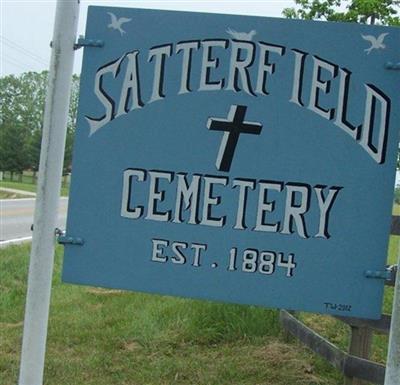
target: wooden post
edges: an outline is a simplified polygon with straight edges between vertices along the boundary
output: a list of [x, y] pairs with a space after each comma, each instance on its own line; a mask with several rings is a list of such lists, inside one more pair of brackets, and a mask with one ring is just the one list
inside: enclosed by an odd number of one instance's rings
[[[288, 344], [289, 343], [293, 342], [294, 338], [292, 334], [290, 333], [288, 329], [284, 328], [283, 329], [283, 338], [284, 342]], [[285, 310], [288, 313], [294, 316], [295, 316], [295, 311]]]
[[[366, 327], [351, 326], [351, 338], [349, 350], [349, 354], [362, 358], [369, 359], [372, 342], [373, 333], [372, 330]], [[344, 385], [364, 385], [369, 384], [362, 380], [355, 378], [346, 376], [345, 379]]]

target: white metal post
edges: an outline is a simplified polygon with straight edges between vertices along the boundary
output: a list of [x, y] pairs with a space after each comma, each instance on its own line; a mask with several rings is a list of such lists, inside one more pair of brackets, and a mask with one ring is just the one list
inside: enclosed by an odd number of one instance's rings
[[58, 0], [57, 4], [52, 44], [52, 51], [44, 116], [37, 194], [34, 218], [34, 228], [30, 260], [21, 359], [19, 385], [41, 385], [43, 381], [44, 359], [45, 355], [48, 319], [55, 244], [55, 230], [61, 186], [62, 171], [73, 66], [74, 52], [74, 45], [76, 38], [79, 13], [79, 0]]
[[394, 292], [394, 298], [393, 303], [391, 325], [389, 337], [389, 344], [386, 368], [385, 380], [384, 385], [400, 385], [400, 245], [399, 243], [398, 254], [398, 261], [397, 265], [398, 267], [396, 280]]

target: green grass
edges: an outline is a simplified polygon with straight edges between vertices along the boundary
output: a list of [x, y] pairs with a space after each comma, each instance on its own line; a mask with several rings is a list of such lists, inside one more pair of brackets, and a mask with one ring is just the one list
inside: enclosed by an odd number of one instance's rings
[[28, 196], [14, 193], [4, 191], [0, 190], [0, 199], [15, 199], [28, 198]]
[[36, 192], [36, 185], [31, 183], [24, 183], [18, 182], [12, 181], [14, 182], [8, 181], [1, 181], [0, 183], [0, 187], [16, 189], [31, 192]]
[[[58, 246], [55, 260], [45, 373], [45, 384], [70, 385], [111, 385], [115, 384], [144, 385], [303, 385], [338, 385], [343, 383], [343, 377], [327, 363], [296, 342], [286, 343], [279, 327], [277, 311], [255, 307], [223, 304], [63, 284], [60, 279], [62, 249]], [[18, 375], [28, 265], [29, 245], [0, 249], [0, 385], [16, 384]], [[299, 317], [319, 333], [345, 351], [349, 344], [350, 331], [347, 326], [331, 317], [301, 312]], [[388, 339], [386, 335], [375, 334], [370, 358], [381, 363], [385, 363]], [[396, 263], [399, 237], [391, 236], [389, 246], [388, 264]], [[386, 287], [383, 308], [384, 313], [390, 314], [394, 288]]]
[[[338, 385], [343, 383], [343, 377], [323, 360], [308, 351], [297, 342], [285, 343], [278, 325], [278, 311], [254, 307], [223, 304], [62, 284], [60, 280], [61, 258], [62, 249], [58, 247], [56, 257], [49, 325], [45, 375], [45, 384], [70, 385], [120, 385], [288, 385]], [[28, 266], [29, 245], [0, 249], [0, 385], [10, 385], [17, 383], [22, 332], [22, 326]], [[300, 317], [315, 330], [343, 349], [347, 349], [349, 342], [349, 328], [344, 324], [328, 316], [301, 313]], [[384, 364], [387, 352], [387, 335], [374, 335], [371, 359]], [[390, 238], [388, 264], [396, 263], [399, 237]], [[390, 313], [393, 296], [393, 288], [386, 288], [383, 309], [384, 313]]]
[[3, 176], [4, 180], [20, 182], [20, 183], [33, 184], [35, 183], [36, 179], [33, 172], [31, 171], [24, 171], [22, 174], [18, 173], [14, 173], [12, 177], [10, 172], [3, 172]]
[[397, 257], [399, 250], [399, 244], [400, 236], [391, 236], [389, 240], [388, 255], [387, 263], [390, 265], [398, 263], [397, 262]]
[[[347, 351], [350, 341], [350, 330], [345, 324], [331, 317], [321, 315], [305, 313], [300, 313], [300, 319], [330, 341], [335, 344], [343, 350]], [[384, 364], [386, 360], [388, 341], [388, 335], [374, 334], [371, 352], [371, 359], [377, 362]], [[389, 241], [388, 256], [387, 262], [389, 265], [397, 263], [397, 256], [400, 236], [391, 236]], [[385, 287], [385, 291], [382, 312], [385, 314], [391, 314], [394, 291], [393, 287]]]
[[[13, 181], [0, 181], [0, 187], [16, 189], [24, 191], [32, 192], [36, 192], [37, 185], [30, 183], [24, 183]], [[69, 192], [69, 188], [67, 187], [62, 187], [61, 190], [61, 196], [68, 196]]]
[[[56, 256], [49, 324], [45, 376], [45, 384], [70, 385], [118, 385], [277, 385], [338, 385], [343, 383], [342, 376], [321, 359], [310, 353], [298, 343], [284, 343], [278, 324], [278, 311], [254, 307], [223, 304], [62, 284], [60, 280], [61, 251], [58, 247]], [[28, 263], [29, 245], [0, 249], [0, 374], [0, 384], [5, 385], [16, 384], [18, 373]]]

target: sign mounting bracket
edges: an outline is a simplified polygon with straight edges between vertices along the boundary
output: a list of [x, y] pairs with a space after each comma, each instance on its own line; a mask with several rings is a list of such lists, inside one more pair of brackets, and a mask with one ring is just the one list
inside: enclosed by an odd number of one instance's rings
[[64, 244], [77, 245], [82, 246], [84, 243], [84, 239], [79, 237], [73, 237], [64, 235], [60, 235], [59, 237], [58, 235], [57, 242], [60, 244], [66, 245]]
[[366, 278], [371, 278], [387, 280], [391, 281], [393, 276], [395, 273], [395, 266], [389, 266], [384, 270], [365, 270], [364, 274]]
[[101, 48], [104, 46], [104, 42], [103, 40], [95, 39], [86, 39], [83, 35], [79, 36], [77, 43], [74, 44], [74, 50], [77, 50], [83, 47], [92, 47]]
[[385, 65], [385, 69], [390, 70], [395, 70], [399, 71], [400, 69], [400, 62], [395, 63], [391, 62], [387, 62]]

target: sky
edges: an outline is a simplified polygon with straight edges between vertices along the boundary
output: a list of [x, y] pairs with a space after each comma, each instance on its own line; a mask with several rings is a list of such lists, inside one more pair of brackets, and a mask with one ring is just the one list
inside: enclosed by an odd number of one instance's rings
[[[0, 76], [5, 76], [11, 74], [18, 74], [29, 71], [41, 71], [48, 68], [51, 52], [49, 44], [52, 37], [56, 4], [56, 0], [0, 0], [0, 55], [1, 59], [0, 66]], [[282, 17], [282, 9], [294, 6], [294, 0], [269, 0], [247, 1], [223, 0], [217, 1], [213, 0], [193, 1], [188, 0], [172, 1], [117, 1], [104, 0], [100, 1], [81, 0], [78, 36], [84, 34], [88, 5], [103, 5], [119, 7], [160, 9], [194, 11], [265, 16]], [[74, 73], [80, 73], [83, 49], [75, 54]]]

